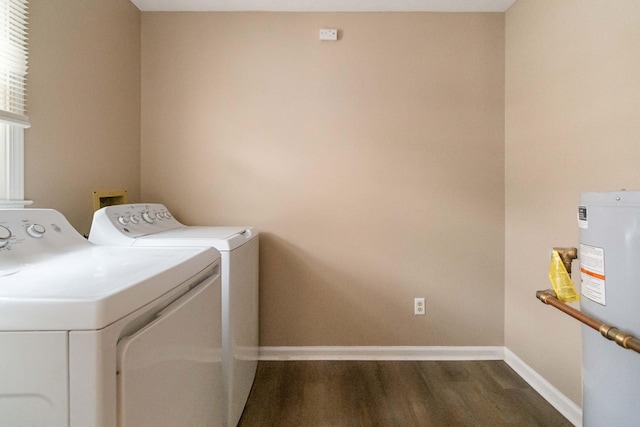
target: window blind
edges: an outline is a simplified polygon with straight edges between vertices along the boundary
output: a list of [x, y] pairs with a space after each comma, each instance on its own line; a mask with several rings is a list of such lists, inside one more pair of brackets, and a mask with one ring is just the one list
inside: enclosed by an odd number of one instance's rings
[[26, 104], [25, 100], [26, 90], [27, 60], [28, 62], [27, 49], [28, 40], [27, 35], [27, 0], [0, 0], [0, 122], [7, 123], [24, 127], [29, 127], [29, 121], [26, 115]]

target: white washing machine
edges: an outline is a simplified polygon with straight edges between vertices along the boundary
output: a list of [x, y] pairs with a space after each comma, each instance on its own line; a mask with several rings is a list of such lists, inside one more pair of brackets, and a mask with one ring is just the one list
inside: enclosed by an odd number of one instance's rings
[[89, 238], [92, 243], [110, 245], [167, 247], [204, 246], [216, 248], [222, 255], [222, 339], [224, 388], [227, 411], [226, 424], [235, 427], [240, 419], [254, 380], [258, 358], [258, 300], [259, 296], [258, 281], [258, 256], [259, 236], [256, 229], [248, 227], [186, 226], [177, 221], [163, 204], [128, 204], [108, 206], [95, 212]]
[[0, 425], [15, 427], [38, 426], [61, 427], [133, 427], [222, 426], [221, 324], [220, 319], [221, 292], [220, 259], [217, 250], [208, 248], [125, 248], [93, 245], [76, 232], [60, 213], [46, 209], [0, 210]]

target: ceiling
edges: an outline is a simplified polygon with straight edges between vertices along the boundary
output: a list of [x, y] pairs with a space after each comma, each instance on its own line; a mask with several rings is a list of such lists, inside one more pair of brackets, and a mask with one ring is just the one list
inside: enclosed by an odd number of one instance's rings
[[232, 11], [305, 12], [429, 12], [504, 12], [517, 0], [131, 0], [142, 11]]

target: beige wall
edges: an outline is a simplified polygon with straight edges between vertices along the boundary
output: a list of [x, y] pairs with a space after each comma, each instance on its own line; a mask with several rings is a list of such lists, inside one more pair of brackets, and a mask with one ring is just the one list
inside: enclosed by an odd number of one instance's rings
[[[187, 224], [252, 224], [261, 230], [261, 346], [346, 345], [503, 345], [504, 322], [504, 143], [504, 14], [142, 13], [142, 198], [166, 204]], [[318, 42], [318, 29], [323, 27], [340, 28], [339, 42]], [[427, 298], [427, 316], [413, 316], [413, 297]]]
[[33, 207], [45, 207], [59, 209], [81, 233], [88, 233], [93, 212], [92, 195], [94, 190], [111, 189], [127, 189], [131, 200], [138, 200], [140, 188], [140, 11], [128, 0], [29, 0], [30, 25], [28, 91], [28, 113], [33, 126], [25, 132], [25, 197], [34, 201]]
[[534, 296], [536, 290], [550, 287], [547, 275], [551, 246], [578, 246], [577, 209], [580, 192], [638, 189], [640, 181], [640, 143], [640, 54], [640, 4], [635, 0], [620, 0], [612, 3], [594, 0], [519, 0], [506, 14], [506, 277], [505, 344], [514, 352], [576, 403], [581, 403], [581, 370], [580, 329], [577, 322], [538, 302]]

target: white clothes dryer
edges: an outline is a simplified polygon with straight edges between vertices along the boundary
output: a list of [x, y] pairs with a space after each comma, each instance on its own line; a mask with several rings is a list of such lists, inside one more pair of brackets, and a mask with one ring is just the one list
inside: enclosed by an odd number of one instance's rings
[[107, 206], [95, 212], [88, 240], [96, 244], [155, 247], [171, 247], [202, 246], [215, 248], [221, 253], [222, 277], [222, 337], [224, 392], [226, 403], [226, 425], [235, 427], [240, 419], [254, 380], [258, 360], [259, 296], [258, 282], [259, 244], [259, 232], [251, 227], [195, 226], [184, 225], [177, 221], [163, 204], [128, 204]]
[[221, 356], [220, 291], [220, 256], [214, 248], [125, 248], [93, 245], [80, 235], [58, 211], [45, 209], [0, 210], [0, 425], [16, 427], [36, 426], [69, 427], [130, 427], [221, 426], [223, 415]]

